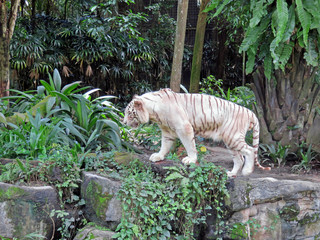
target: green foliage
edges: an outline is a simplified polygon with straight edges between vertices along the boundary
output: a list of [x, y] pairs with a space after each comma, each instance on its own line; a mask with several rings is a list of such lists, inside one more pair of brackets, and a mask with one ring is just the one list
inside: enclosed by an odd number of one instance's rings
[[[234, 223], [230, 230], [230, 235], [231, 239], [250, 239], [253, 235], [255, 233], [261, 228], [261, 226], [257, 221], [257, 220], [253, 218], [243, 223]], [[248, 230], [249, 228], [249, 232], [248, 234]]]
[[238, 1], [218, 0], [212, 2], [207, 11], [216, 9], [215, 17], [222, 12], [231, 22], [235, 12], [239, 10], [235, 7], [241, 5], [248, 7], [241, 7], [245, 10], [241, 13], [249, 19], [249, 22], [241, 22], [242, 26], [245, 30], [245, 36], [239, 50], [246, 52], [248, 57], [247, 61], [246, 72], [251, 73], [254, 68], [256, 60], [264, 60], [264, 68], [266, 77], [270, 80], [274, 69], [280, 69], [284, 71], [293, 52], [293, 47], [297, 45], [303, 48], [305, 52], [304, 57], [308, 64], [314, 66], [318, 66], [320, 50], [319, 46], [320, 26], [320, 18], [317, 10], [320, 6], [320, 2], [312, 0], [305, 1], [299, 0], [290, 3], [284, 0], [273, 0], [267, 1], [263, 0], [247, 1]]
[[268, 159], [270, 159], [274, 162], [272, 163], [278, 164], [278, 167], [280, 167], [282, 163], [284, 165], [287, 157], [290, 152], [289, 153], [290, 146], [283, 146], [279, 143], [276, 145], [260, 144], [259, 146], [261, 151], [260, 154], [261, 159], [264, 161]]
[[[32, 94], [29, 92], [14, 91], [19, 95], [2, 98], [10, 101], [16, 99], [12, 104], [9, 112], [5, 112], [5, 116], [1, 121], [15, 129], [11, 130], [4, 129], [0, 134], [6, 135], [6, 138], [14, 138], [19, 142], [28, 140], [29, 145], [25, 149], [31, 149], [31, 155], [36, 156], [40, 151], [45, 152], [45, 148], [52, 143], [62, 143], [72, 146], [78, 141], [88, 149], [95, 149], [99, 144], [108, 149], [116, 148], [120, 149], [122, 145], [119, 127], [121, 125], [118, 115], [119, 111], [115, 108], [109, 100], [114, 96], [102, 96], [92, 100], [90, 95], [100, 89], [93, 89], [83, 94], [79, 93], [89, 88], [87, 87], [80, 87], [80, 82], [74, 82], [63, 87], [61, 85], [61, 79], [59, 71], [55, 70], [52, 78], [49, 74], [49, 83], [41, 80], [42, 85], [38, 87], [36, 94]], [[23, 127], [24, 134], [19, 133]], [[13, 145], [13, 143], [3, 143], [7, 145]]]
[[243, 86], [235, 87], [235, 88], [231, 90], [230, 87], [226, 92], [223, 88], [223, 82], [221, 79], [217, 79], [213, 76], [211, 75], [206, 78], [203, 79], [200, 84], [201, 88], [200, 87], [200, 92], [203, 93], [213, 95], [227, 100], [238, 104], [250, 109], [252, 108], [252, 104], [254, 104], [255, 100], [255, 99], [254, 95], [252, 91], [249, 87]]
[[182, 167], [169, 167], [164, 178], [157, 176], [145, 167], [141, 167], [140, 162], [133, 162], [129, 168], [118, 196], [122, 200], [123, 216], [117, 229], [117, 233], [113, 238], [123, 239], [193, 239], [194, 235], [194, 226], [205, 223], [206, 216], [202, 214], [208, 213], [211, 208], [215, 210], [217, 215], [216, 230], [217, 237], [222, 233], [223, 203], [225, 198], [228, 194], [225, 186], [227, 178], [226, 173], [219, 168], [210, 163], [202, 163], [198, 166], [193, 166], [189, 169]]
[[140, 125], [136, 130], [132, 130], [134, 134], [133, 136], [133, 140], [136, 141], [143, 146], [148, 149], [155, 151], [159, 150], [159, 149], [161, 145], [161, 131], [157, 124], [153, 124], [149, 125]]
[[297, 164], [292, 167], [292, 170], [296, 172], [299, 172], [303, 170], [308, 172], [312, 169], [313, 165], [314, 164], [318, 162], [319, 165], [319, 153], [313, 151], [312, 149], [312, 145], [311, 143], [308, 147], [305, 142], [303, 142], [299, 145], [298, 158], [302, 160]]
[[[61, 3], [57, 3], [54, 7], [57, 11], [44, 14], [43, 7], [34, 9], [41, 11], [41, 15], [31, 16], [27, 14], [18, 17], [15, 31], [10, 46], [11, 66], [18, 74], [18, 78], [15, 82], [16, 88], [23, 89], [39, 86], [39, 80], [55, 69], [61, 69], [66, 81], [71, 76], [78, 78], [107, 90], [114, 89], [126, 97], [128, 92], [135, 92], [134, 86], [130, 84], [134, 82], [138, 83], [143, 82], [152, 83], [168, 81], [170, 76], [170, 67], [173, 45], [173, 39], [175, 28], [175, 21], [166, 14], [159, 14], [168, 4], [162, 0], [146, 8], [150, 16], [140, 12], [136, 13], [130, 10], [130, 4], [134, 1], [119, 1], [127, 3], [129, 7], [119, 6], [118, 1], [104, 1], [98, 4], [92, 1], [74, 1], [69, 8], [61, 9]], [[63, 5], [70, 5], [67, 0]], [[148, 27], [144, 26], [148, 20]], [[40, 2], [36, 2], [37, 7]], [[65, 17], [70, 14], [70, 18]]]

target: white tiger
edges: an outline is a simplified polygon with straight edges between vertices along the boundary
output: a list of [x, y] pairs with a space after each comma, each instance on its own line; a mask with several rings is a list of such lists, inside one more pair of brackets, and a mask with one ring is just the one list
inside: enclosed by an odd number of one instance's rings
[[[235, 152], [234, 165], [232, 171], [228, 171], [228, 176], [236, 176], [242, 167], [242, 174], [247, 175], [253, 172], [254, 168], [254, 162], [260, 169], [269, 170], [271, 168], [263, 167], [258, 162], [257, 156], [259, 141], [259, 123], [257, 118], [253, 112], [246, 108], [226, 100], [221, 99], [213, 96], [202, 94], [186, 94], [176, 93], [169, 89], [163, 89], [159, 91], [147, 93], [140, 96], [135, 96], [125, 109], [124, 123], [135, 128], [140, 124], [149, 122], [150, 120], [158, 124], [162, 132], [162, 139], [160, 151], [151, 155], [150, 160], [154, 162], [162, 160], [169, 151], [174, 142], [175, 138], [179, 137], [187, 152], [187, 156], [181, 161], [186, 164], [196, 163], [197, 159], [197, 151], [195, 145], [195, 135], [199, 135], [207, 138], [211, 138], [216, 141], [223, 140], [226, 146]], [[253, 129], [253, 142], [252, 147], [246, 143], [245, 138], [247, 131]]]

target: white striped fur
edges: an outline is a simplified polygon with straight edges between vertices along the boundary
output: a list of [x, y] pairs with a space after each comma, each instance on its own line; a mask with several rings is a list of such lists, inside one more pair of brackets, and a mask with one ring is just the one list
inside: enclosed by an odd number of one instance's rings
[[[178, 94], [169, 89], [163, 89], [159, 91], [147, 93], [140, 96], [135, 96], [126, 108], [125, 113], [124, 123], [130, 126], [135, 127], [142, 123], [146, 123], [150, 121], [156, 122], [159, 126], [162, 132], [162, 142], [160, 151], [151, 155], [150, 160], [155, 162], [162, 160], [169, 151], [174, 142], [175, 138], [179, 137], [187, 152], [188, 156], [181, 161], [186, 164], [196, 163], [197, 159], [197, 151], [195, 145], [195, 135], [199, 135], [207, 138], [211, 138], [216, 141], [222, 140], [229, 149], [233, 150], [236, 154], [232, 171], [227, 174], [234, 177], [242, 167], [242, 174], [247, 175], [253, 172], [254, 168], [254, 163], [260, 168], [266, 170], [270, 170], [270, 168], [262, 167], [258, 161], [259, 129], [259, 123], [254, 113], [248, 109], [226, 100], [221, 99], [213, 96], [201, 94]], [[251, 148], [245, 141], [245, 136], [247, 131], [253, 129], [253, 143]]]

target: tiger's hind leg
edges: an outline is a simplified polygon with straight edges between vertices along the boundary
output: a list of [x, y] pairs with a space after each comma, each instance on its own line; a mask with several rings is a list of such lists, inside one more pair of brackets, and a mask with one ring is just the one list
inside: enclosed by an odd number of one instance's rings
[[246, 144], [244, 148], [241, 151], [240, 149], [240, 154], [243, 154], [245, 158], [244, 165], [242, 171], [242, 175], [246, 176], [247, 175], [251, 174], [254, 170], [254, 149], [248, 145]]
[[229, 151], [234, 153], [233, 156], [234, 154], [233, 161], [234, 163], [232, 171], [228, 171], [227, 173], [228, 177], [234, 177], [238, 174], [239, 170], [243, 167], [244, 162], [244, 158], [243, 157], [240, 153], [236, 151], [231, 151], [231, 150]]
[[[236, 152], [242, 161], [243, 165], [242, 171], [242, 175], [246, 176], [253, 172], [254, 168], [254, 149], [248, 145], [245, 141], [245, 136], [241, 134], [236, 137], [234, 135], [234, 137], [230, 143], [226, 145], [230, 148], [230, 149]], [[236, 159], [234, 159], [234, 168], [239, 166], [239, 163], [236, 162]], [[230, 172], [234, 173], [233, 170]]]

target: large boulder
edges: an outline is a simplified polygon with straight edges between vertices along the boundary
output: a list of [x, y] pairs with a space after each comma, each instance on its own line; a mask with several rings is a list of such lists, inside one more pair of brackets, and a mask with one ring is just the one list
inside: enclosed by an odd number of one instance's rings
[[[231, 217], [227, 220], [232, 227], [240, 223], [242, 227], [237, 228], [238, 233], [234, 232], [234, 236], [238, 235], [246, 238], [250, 237], [257, 240], [261, 239], [316, 239], [320, 238], [320, 183], [316, 182], [296, 180], [281, 180], [269, 177], [259, 178], [239, 177], [230, 181], [229, 187], [230, 199], [228, 205]], [[207, 239], [215, 239], [211, 227], [207, 234]]]
[[54, 234], [54, 230], [57, 226], [57, 222], [55, 218], [50, 217], [50, 214], [53, 209], [60, 209], [57, 194], [54, 188], [49, 186], [31, 187], [13, 185], [0, 182], [0, 236], [7, 238], [14, 238], [21, 239], [25, 237], [26, 235], [36, 233], [43, 236], [47, 239], [51, 239]]
[[112, 180], [108, 178], [100, 176], [96, 174], [88, 172], [83, 172], [82, 177], [83, 182], [81, 186], [81, 197], [85, 200], [86, 204], [84, 210], [85, 216], [89, 221], [97, 223], [99, 225], [108, 227], [114, 230], [120, 222], [122, 214], [121, 203], [117, 198], [116, 194], [119, 190], [121, 186], [121, 182]]

